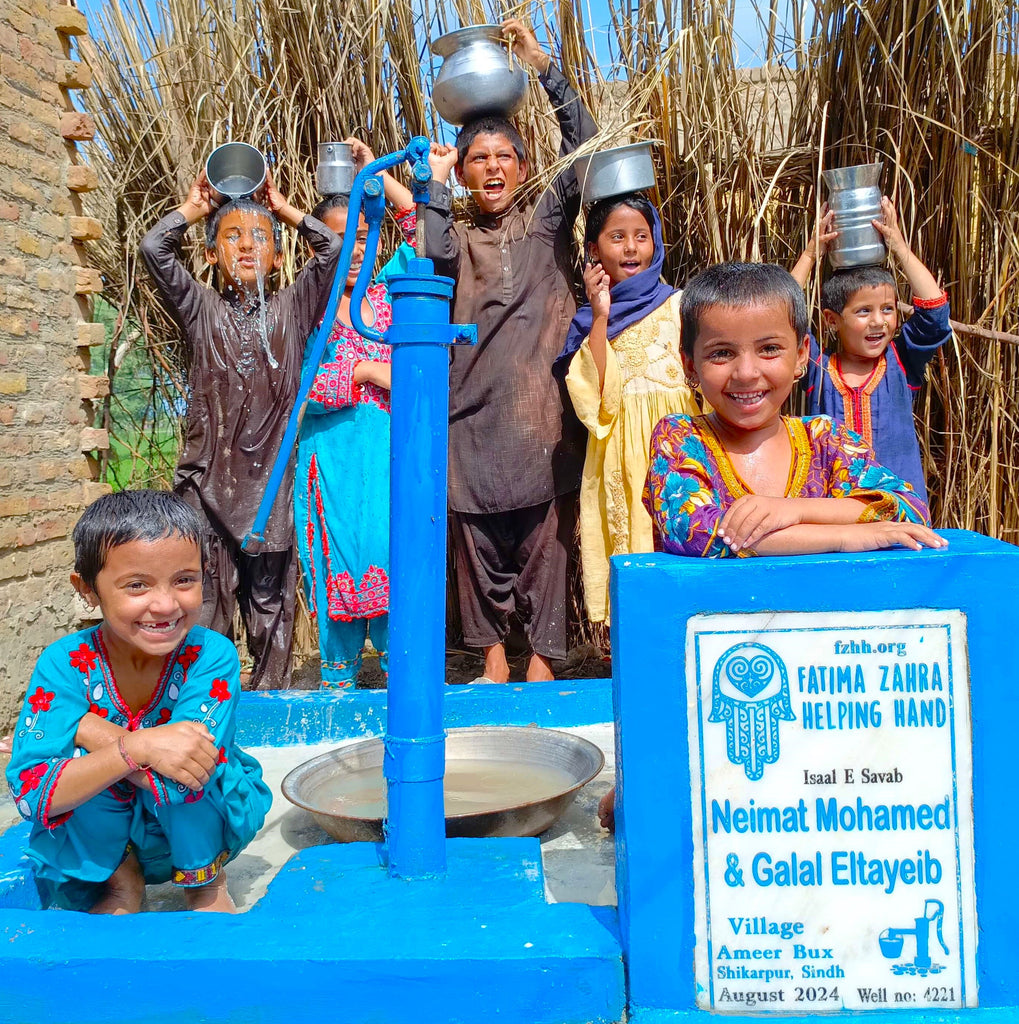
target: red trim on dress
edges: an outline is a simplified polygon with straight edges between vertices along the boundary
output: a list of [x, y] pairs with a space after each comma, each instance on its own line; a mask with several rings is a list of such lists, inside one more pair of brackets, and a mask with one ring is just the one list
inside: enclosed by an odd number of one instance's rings
[[158, 681], [147, 703], [136, 713], [132, 713], [126, 701], [119, 691], [102, 635], [101, 626], [96, 628], [95, 638], [100, 655], [99, 664], [107, 690], [112, 700], [127, 720], [126, 730], [135, 731], [143, 719], [161, 700], [178, 657], [186, 641], [186, 636], [166, 658]]
[[848, 384], [843, 378], [839, 356], [835, 355], [828, 363], [828, 374], [833, 384], [843, 399], [845, 414], [845, 421], [852, 430], [861, 435], [868, 444], [873, 445], [872, 435], [871, 396], [883, 378], [887, 368], [886, 354], [882, 353], [870, 374], [861, 386], [855, 387]]
[[50, 808], [57, 784], [62, 773], [72, 759], [68, 758], [64, 760], [52, 777], [39, 818], [41, 824], [50, 831], [69, 819], [73, 813], [73, 809], [63, 812], [51, 819], [50, 814]]
[[948, 303], [948, 296], [947, 291], [943, 291], [940, 297], [933, 299], [925, 299], [914, 296], [911, 297], [911, 302], [914, 308], [926, 309], [929, 310], [939, 308]]

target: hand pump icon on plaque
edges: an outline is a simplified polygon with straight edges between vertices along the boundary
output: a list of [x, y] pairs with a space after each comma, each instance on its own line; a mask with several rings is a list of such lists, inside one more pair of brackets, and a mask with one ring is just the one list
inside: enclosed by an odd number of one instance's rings
[[929, 974], [937, 974], [945, 970], [945, 965], [932, 962], [930, 951], [930, 926], [935, 925], [937, 939], [946, 955], [950, 952], [943, 938], [944, 903], [936, 899], [927, 899], [924, 904], [924, 916], [915, 918], [913, 928], [887, 927], [878, 938], [882, 954], [889, 959], [896, 959], [902, 955], [905, 936], [913, 936], [915, 941], [915, 956], [911, 961], [907, 960], [892, 965], [891, 970], [896, 975], [917, 975], [924, 978]]

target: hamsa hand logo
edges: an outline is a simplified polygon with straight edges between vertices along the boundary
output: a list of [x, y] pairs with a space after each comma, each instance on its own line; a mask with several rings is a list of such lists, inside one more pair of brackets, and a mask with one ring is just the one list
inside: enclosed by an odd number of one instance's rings
[[779, 722], [796, 720], [791, 706], [786, 668], [781, 658], [767, 646], [754, 642], [743, 642], [730, 648], [721, 655], [716, 664], [713, 677], [711, 712], [708, 721], [715, 723], [726, 722], [727, 752], [731, 764], [742, 765], [748, 780], [761, 779], [766, 764], [776, 763], [779, 756]]

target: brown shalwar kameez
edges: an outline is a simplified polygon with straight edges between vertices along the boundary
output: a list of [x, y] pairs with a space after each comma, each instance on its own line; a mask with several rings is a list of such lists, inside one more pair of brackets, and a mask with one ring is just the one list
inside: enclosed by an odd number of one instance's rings
[[317, 220], [306, 215], [297, 230], [316, 253], [291, 285], [266, 299], [264, 323], [258, 299], [246, 306], [198, 283], [180, 260], [179, 244], [188, 226], [184, 216], [176, 211], [163, 218], [144, 236], [139, 250], [184, 334], [190, 351], [189, 403], [184, 448], [175, 473], [174, 489], [206, 519], [209, 555], [204, 586], [202, 624], [231, 637], [235, 601], [239, 604], [255, 665], [250, 686], [263, 689], [289, 686], [296, 575], [294, 545], [292, 464], [285, 476], [264, 533], [265, 541], [261, 555], [247, 555], [240, 550], [241, 541], [251, 528], [298, 392], [305, 342], [323, 315], [342, 240]]
[[[513, 208], [497, 218], [477, 212], [469, 224], [453, 223], [450, 189], [434, 180], [425, 214], [427, 255], [435, 261], [436, 271], [456, 279], [453, 320], [478, 325], [478, 345], [452, 349], [450, 378], [449, 501], [458, 556], [458, 583], [467, 642], [487, 647], [506, 636], [508, 611], [516, 610], [523, 621], [534, 653], [557, 659], [566, 654], [566, 556], [572, 537], [573, 507], [582, 469], [586, 438], [562, 387], [550, 373], [576, 309], [576, 262], [572, 231], [581, 204], [576, 174], [569, 168], [533, 203]], [[593, 120], [559, 70], [552, 65], [539, 77], [554, 107], [562, 133], [561, 155], [566, 155], [597, 132]]]

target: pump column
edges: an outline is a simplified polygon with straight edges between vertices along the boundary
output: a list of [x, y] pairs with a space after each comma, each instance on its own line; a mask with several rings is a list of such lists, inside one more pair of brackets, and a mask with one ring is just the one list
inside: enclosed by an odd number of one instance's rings
[[449, 325], [449, 304], [453, 290], [452, 279], [435, 276], [431, 259], [411, 259], [406, 273], [388, 280], [394, 320], [386, 336], [392, 347], [390, 597], [388, 710], [384, 765], [388, 804], [386, 827], [389, 875], [396, 877], [417, 878], [444, 874], [446, 866], [443, 789], [444, 757], [443, 700], [445, 689], [445, 585], [449, 345], [475, 341], [476, 327]]

